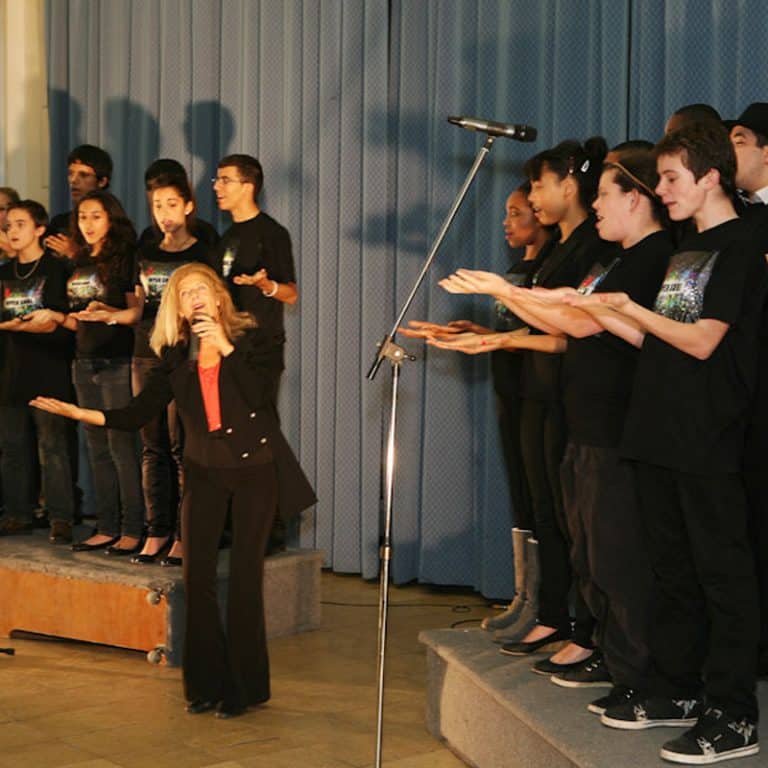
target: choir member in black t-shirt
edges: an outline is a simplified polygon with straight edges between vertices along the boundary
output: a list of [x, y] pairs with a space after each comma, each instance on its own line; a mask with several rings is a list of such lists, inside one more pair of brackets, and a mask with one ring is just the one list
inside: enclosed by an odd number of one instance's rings
[[[150, 182], [149, 198], [156, 228], [163, 236], [159, 242], [148, 241], [138, 252], [139, 279], [146, 297], [142, 317], [136, 328], [132, 364], [133, 395], [139, 394], [143, 390], [150, 374], [161, 363], [150, 346], [149, 340], [163, 293], [173, 272], [181, 265], [189, 262], [212, 263], [213, 249], [195, 236], [195, 199], [186, 175], [156, 175]], [[175, 401], [171, 401], [164, 414], [144, 425], [140, 431], [142, 443], [142, 478], [148, 530], [142, 551], [131, 559], [133, 563], [153, 563], [169, 541], [175, 529], [176, 535], [171, 552], [160, 562], [167, 565], [181, 565], [182, 548], [178, 514], [174, 514], [183, 493], [182, 436]]]
[[[768, 675], [768, 484], [765, 480], [765, 459], [768, 454], [768, 303], [765, 304], [761, 321], [758, 384], [753, 401], [745, 451], [744, 474], [750, 517], [750, 538], [755, 556], [760, 602], [760, 640], [758, 664], [758, 673], [762, 676]], [[747, 199], [741, 214], [753, 228], [756, 245], [763, 254], [768, 254], [768, 103], [758, 102], [749, 105], [737, 119], [724, 122], [730, 129], [730, 137], [736, 156], [736, 185]]]
[[70, 367], [73, 349], [71, 332], [60, 327], [56, 320], [66, 308], [66, 273], [64, 264], [39, 244], [48, 222], [46, 210], [36, 201], [26, 200], [11, 204], [8, 213], [8, 241], [18, 256], [0, 268], [2, 287], [2, 317], [0, 329], [5, 337], [5, 354], [0, 383], [0, 468], [4, 490], [5, 513], [0, 520], [0, 535], [30, 532], [33, 527], [33, 500], [35, 496], [35, 473], [29, 457], [35, 453], [39, 456], [42, 486], [51, 522], [50, 541], [57, 544], [71, 542], [74, 506], [68, 445], [71, 431], [60, 417], [38, 412], [27, 405], [34, 396], [69, 397], [71, 392]]
[[217, 268], [229, 287], [238, 310], [251, 312], [256, 318], [260, 327], [268, 331], [279, 345], [285, 343], [283, 304], [294, 304], [299, 299], [290, 237], [286, 229], [261, 209], [258, 203], [258, 196], [263, 185], [263, 174], [260, 162], [251, 156], [236, 154], [221, 158], [213, 185], [219, 209], [231, 213], [233, 224], [223, 235], [218, 249]]
[[[602, 239], [622, 245], [612, 259], [595, 263], [577, 288], [511, 290], [511, 298], [538, 320], [568, 334], [562, 377], [562, 390], [569, 438], [561, 468], [564, 503], [571, 539], [571, 561], [587, 603], [597, 622], [596, 639], [614, 687], [610, 694], [590, 704], [590, 710], [599, 714], [610, 705], [625, 701], [647, 685], [649, 658], [647, 630], [652, 581], [631, 465], [619, 459], [618, 449], [633, 382], [637, 349], [603, 331], [602, 325], [582, 311], [562, 304], [562, 297], [623, 290], [642, 306], [653, 305], [673, 249], [671, 237], [661, 226], [667, 215], [654, 191], [658, 180], [654, 156], [649, 152], [622, 152], [621, 160], [605, 165], [593, 207], [597, 214], [597, 229]], [[550, 662], [537, 665], [555, 673], [552, 681], [567, 688], [589, 685], [600, 672], [597, 660], [588, 667], [557, 670]]]
[[[130, 371], [134, 340], [133, 327], [141, 317], [144, 301], [143, 290], [137, 281], [135, 241], [135, 231], [118, 200], [108, 192], [94, 191], [86, 194], [77, 203], [74, 213], [75, 224], [71, 234], [79, 253], [67, 282], [69, 314], [59, 316], [58, 321], [76, 333], [76, 349], [73, 367], [73, 380], [80, 405], [86, 407], [121, 407], [131, 399]], [[94, 534], [72, 546], [77, 551], [104, 549], [113, 556], [134, 554], [139, 550], [143, 531], [143, 505], [139, 456], [134, 435], [86, 426], [85, 432], [96, 497], [98, 528]]]
[[755, 675], [758, 639], [757, 594], [753, 561], [747, 535], [747, 515], [742, 470], [745, 428], [756, 379], [759, 322], [766, 291], [766, 264], [747, 224], [737, 218], [733, 203], [736, 161], [726, 130], [722, 126], [702, 124], [685, 127], [661, 140], [656, 149], [660, 179], [657, 191], [674, 221], [692, 217], [697, 231], [683, 242], [672, 260], [652, 311], [644, 308], [621, 291], [571, 299], [578, 306], [612, 310], [603, 326], [641, 349], [620, 450], [622, 456], [636, 462], [639, 497], [657, 590], [649, 636], [654, 675], [645, 691], [632, 701], [606, 709], [601, 720], [610, 727], [634, 730], [663, 725], [693, 728], [663, 746], [660, 756], [675, 762], [700, 764], [758, 753]]
[[[284, 304], [294, 305], [298, 300], [298, 291], [290, 236], [287, 230], [259, 207], [258, 198], [263, 186], [263, 171], [258, 159], [244, 154], [231, 154], [219, 160], [216, 177], [212, 182], [219, 209], [230, 213], [233, 223], [224, 233], [218, 247], [216, 270], [225, 281], [239, 310], [249, 312], [255, 316], [260, 327], [266, 331], [281, 348], [281, 357], [284, 365]], [[282, 517], [278, 516], [269, 542], [268, 553], [284, 549], [286, 535], [283, 529]], [[272, 400], [276, 413], [281, 376], [275, 376]]]
[[[491, 631], [506, 629], [518, 619], [524, 607], [533, 603], [538, 592], [538, 556], [534, 521], [527, 478], [524, 469], [520, 439], [521, 382], [522, 356], [518, 350], [498, 349], [491, 352], [491, 368], [496, 400], [496, 410], [510, 493], [515, 579], [515, 599], [502, 614], [484, 618], [481, 628]], [[530, 182], [526, 182], [507, 197], [504, 224], [505, 238], [510, 248], [525, 249], [504, 276], [512, 285], [524, 285], [545, 258], [552, 231], [540, 225], [528, 201]], [[409, 327], [398, 329], [401, 334], [413, 338], [440, 339], [461, 333], [488, 335], [504, 332], [527, 333], [526, 324], [498, 300], [495, 305], [494, 330], [468, 320], [456, 320], [443, 325], [420, 321], [409, 321]], [[472, 351], [483, 352], [484, 347]]]
[[[188, 176], [183, 166], [176, 160], [169, 158], [159, 158], [151, 163], [145, 171], [144, 178], [148, 204], [153, 222], [140, 233], [138, 245], [140, 249], [148, 245], [156, 245], [163, 239], [164, 234], [158, 226], [152, 210], [151, 192], [157, 186], [159, 180], [178, 179], [180, 184], [191, 188]], [[220, 238], [217, 231], [210, 223], [199, 218], [196, 214], [189, 221], [190, 232], [201, 242], [212, 247], [216, 246]]]
[[[505, 643], [500, 652], [512, 655], [529, 654], [561, 639], [571, 640], [547, 662], [560, 668], [585, 662], [595, 655], [592, 637], [594, 622], [579, 592], [575, 589], [576, 628], [571, 632], [568, 599], [572, 581], [569, 553], [569, 535], [562, 505], [559, 470], [567, 437], [560, 385], [562, 357], [566, 344], [564, 333], [546, 323], [540, 323], [522, 306], [512, 302], [506, 305], [533, 329], [528, 336], [497, 335], [491, 338], [462, 333], [449, 342], [429, 341], [435, 345], [523, 349], [521, 443], [532, 499], [541, 576], [537, 610], [538, 620], [532, 627], [531, 611], [524, 614], [525, 621], [497, 632], [496, 638]], [[549, 288], [577, 286], [594, 262], [603, 260], [608, 246], [598, 238], [590, 211], [607, 146], [602, 138], [594, 138], [584, 144], [569, 140], [535, 156], [525, 166], [533, 188], [529, 197], [540, 224], [559, 227], [560, 235], [540, 268], [532, 275], [532, 285]], [[500, 276], [485, 272], [461, 270], [440, 284], [449, 291], [460, 293], [487, 293], [507, 302], [509, 283]], [[552, 674], [553, 667], [535, 669], [543, 674]]]

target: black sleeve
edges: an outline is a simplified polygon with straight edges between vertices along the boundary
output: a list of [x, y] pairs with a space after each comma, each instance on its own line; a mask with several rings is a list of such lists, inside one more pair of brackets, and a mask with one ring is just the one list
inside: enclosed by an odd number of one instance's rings
[[129, 404], [122, 408], [103, 411], [106, 419], [104, 427], [127, 431], [135, 431], [161, 414], [174, 397], [169, 377], [170, 371], [166, 363], [151, 370], [143, 390], [137, 396], [133, 397]]

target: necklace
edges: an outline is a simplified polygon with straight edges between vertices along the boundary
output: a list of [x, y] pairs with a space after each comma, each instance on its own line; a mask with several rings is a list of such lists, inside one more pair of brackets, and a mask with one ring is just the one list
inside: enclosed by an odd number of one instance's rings
[[192, 234], [188, 234], [187, 238], [177, 247], [170, 248], [161, 246], [161, 249], [167, 252], [179, 252], [184, 250], [191, 241], [195, 239]]
[[19, 271], [19, 263], [18, 258], [14, 260], [14, 273], [16, 278], [21, 280], [25, 280], [32, 276], [32, 275], [36, 270], [40, 263], [43, 257], [39, 257], [34, 263], [31, 269], [25, 275], [21, 275]]

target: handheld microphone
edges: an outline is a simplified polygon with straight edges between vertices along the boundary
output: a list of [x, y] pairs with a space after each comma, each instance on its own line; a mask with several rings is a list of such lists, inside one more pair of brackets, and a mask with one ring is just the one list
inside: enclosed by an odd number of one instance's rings
[[199, 316], [193, 316], [190, 322], [190, 334], [188, 350], [188, 361], [197, 361], [199, 356], [200, 344], [200, 338], [194, 331], [194, 326], [198, 323], [204, 320], [203, 316], [197, 315]]
[[508, 138], [524, 142], [531, 142], [535, 140], [537, 136], [537, 131], [534, 127], [522, 124], [508, 124], [483, 120], [469, 117], [447, 117], [448, 122], [468, 130], [483, 132], [491, 136]]

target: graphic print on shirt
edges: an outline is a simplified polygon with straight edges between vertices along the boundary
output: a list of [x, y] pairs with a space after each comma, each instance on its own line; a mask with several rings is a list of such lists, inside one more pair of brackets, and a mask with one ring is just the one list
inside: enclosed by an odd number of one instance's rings
[[[498, 331], [511, 330], [516, 330], [521, 326], [521, 322], [513, 312], [502, 302], [497, 299], [494, 303], [495, 327]], [[527, 277], [527, 273], [508, 273], [504, 275], [505, 280], [511, 284], [518, 287], [524, 287]]]
[[598, 262], [593, 265], [587, 274], [582, 280], [577, 289], [577, 292], [582, 295], [589, 295], [594, 292], [613, 268], [622, 260], [618, 257], [610, 262], [607, 266]]
[[703, 307], [704, 293], [720, 251], [684, 251], [673, 256], [654, 305], [654, 312], [679, 322], [693, 323], [700, 319]]
[[98, 277], [97, 266], [77, 267], [67, 281], [67, 297], [69, 306], [72, 311], [80, 311], [85, 309], [91, 301], [104, 300], [106, 296], [106, 290]]
[[7, 280], [2, 282], [2, 311], [1, 316], [3, 321], [21, 317], [33, 311], [44, 308], [43, 295], [46, 280], [46, 276], [41, 276], [31, 281], [27, 280]]
[[139, 266], [139, 279], [146, 296], [145, 303], [154, 308], [158, 308], [164, 290], [173, 272], [185, 262], [170, 262], [146, 260], [141, 260]]

